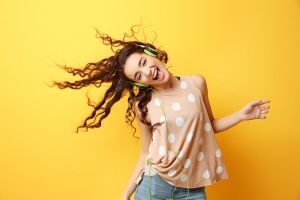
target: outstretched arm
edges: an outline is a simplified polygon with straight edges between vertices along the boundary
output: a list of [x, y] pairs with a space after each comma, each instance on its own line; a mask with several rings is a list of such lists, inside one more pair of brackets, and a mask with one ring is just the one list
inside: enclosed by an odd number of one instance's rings
[[206, 79], [201, 75], [196, 75], [196, 79], [200, 87], [204, 102], [213, 128], [215, 134], [216, 133], [221, 132], [230, 128], [242, 121], [246, 120], [259, 119], [266, 119], [266, 116], [262, 116], [262, 114], [268, 113], [269, 105], [265, 106], [261, 106], [264, 104], [270, 102], [270, 100], [254, 100], [249, 103], [246, 105], [241, 109], [231, 114], [224, 117], [215, 119], [213, 115], [208, 96], [208, 91]]
[[261, 119], [266, 119], [266, 116], [261, 115], [267, 113], [268, 113], [268, 109], [271, 107], [269, 105], [265, 106], [261, 106], [264, 104], [270, 102], [270, 100], [253, 100], [253, 101], [249, 103], [240, 110], [230, 115], [226, 116], [222, 118], [216, 119], [213, 122], [214, 131], [219, 132], [226, 130], [242, 121], [246, 120]]

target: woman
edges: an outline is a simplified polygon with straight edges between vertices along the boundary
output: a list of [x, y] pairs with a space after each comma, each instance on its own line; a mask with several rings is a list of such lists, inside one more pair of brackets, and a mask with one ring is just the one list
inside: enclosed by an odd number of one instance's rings
[[[267, 113], [270, 106], [262, 106], [270, 100], [256, 100], [251, 102], [238, 111], [228, 116], [215, 120], [208, 99], [208, 91], [205, 78], [201, 75], [191, 75], [175, 76], [165, 67], [168, 60], [167, 53], [149, 43], [133, 41], [115, 40], [108, 36], [99, 34], [104, 44], [114, 47], [123, 46], [115, 52], [113, 56], [101, 60], [95, 63], [88, 63], [83, 70], [64, 66], [65, 71], [87, 78], [72, 83], [66, 81], [61, 83], [53, 81], [61, 89], [68, 87], [76, 89], [93, 84], [99, 87], [104, 81], [112, 84], [106, 92], [102, 101], [97, 105], [88, 104], [94, 107], [94, 111], [86, 119], [81, 127], [92, 128], [99, 127], [102, 121], [110, 112], [112, 105], [118, 101], [128, 92], [128, 107], [126, 115], [127, 121], [136, 130], [132, 125], [132, 121], [138, 116], [138, 123], [142, 139], [142, 149], [132, 176], [124, 192], [122, 199], [127, 200], [134, 194], [135, 200], [154, 199], [206, 199], [205, 187], [214, 183], [229, 178], [222, 156], [221, 151], [218, 147], [214, 134], [225, 130], [244, 120], [265, 119], [261, 114]], [[87, 124], [88, 119], [96, 118], [100, 114], [104, 114], [96, 124]], [[99, 109], [104, 111], [96, 115]], [[127, 120], [133, 115], [133, 120]]]

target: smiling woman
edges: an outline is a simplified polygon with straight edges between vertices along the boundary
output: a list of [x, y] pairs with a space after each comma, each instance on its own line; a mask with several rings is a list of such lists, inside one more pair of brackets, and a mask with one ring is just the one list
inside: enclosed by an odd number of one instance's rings
[[[83, 69], [79, 69], [63, 66], [64, 70], [75, 75], [79, 75], [83, 79], [73, 82], [53, 82], [61, 89], [68, 88], [77, 89], [91, 85], [98, 87], [104, 82], [111, 83], [102, 100], [96, 105], [92, 105], [89, 98], [87, 103], [94, 108], [93, 112], [85, 119], [84, 124], [77, 128], [94, 128], [101, 126], [101, 121], [109, 115], [112, 106], [128, 93], [128, 107], [125, 116], [128, 124], [136, 130], [132, 123], [137, 115], [142, 138], [142, 147], [136, 168], [124, 192], [123, 200], [129, 200], [133, 192], [136, 200], [143, 200], [148, 197], [155, 200], [162, 199], [187, 199], [189, 198], [206, 200], [205, 186], [211, 185], [219, 181], [228, 179], [227, 169], [223, 160], [221, 151], [214, 136], [215, 132], [225, 130], [243, 120], [261, 118], [261, 114], [267, 112], [267, 107], [258, 107], [267, 101], [253, 101], [238, 112], [221, 119], [215, 119], [209, 104], [206, 80], [202, 75], [175, 76], [165, 67], [169, 57], [166, 52], [156, 48], [153, 44], [133, 41], [116, 40], [106, 35], [102, 35], [97, 31], [104, 44], [110, 45], [114, 54], [95, 63], [88, 63]], [[99, 121], [93, 124], [99, 114], [101, 116]], [[113, 47], [122, 47], [116, 51], [113, 50]], [[94, 121], [87, 125], [89, 119]], [[100, 109], [101, 113], [96, 114]], [[135, 87], [138, 86], [138, 92]]]
[[[64, 70], [75, 75], [79, 75], [83, 79], [73, 82], [66, 81], [62, 82], [52, 82], [61, 89], [67, 88], [78, 89], [92, 84], [98, 87], [104, 82], [108, 82], [112, 85], [107, 89], [101, 102], [96, 105], [92, 105], [88, 97], [88, 104], [94, 107], [94, 111], [85, 119], [84, 124], [77, 128], [77, 133], [79, 128], [95, 128], [101, 126], [101, 121], [109, 115], [112, 106], [124, 96], [128, 91], [128, 107], [126, 115], [127, 123], [136, 130], [132, 123], [137, 114], [142, 138], [142, 149], [137, 166], [127, 187], [122, 198], [128, 200], [135, 191], [135, 200], [143, 200], [149, 194], [151, 199], [161, 199], [163, 194], [167, 199], [174, 195], [178, 200], [180, 196], [187, 196], [205, 198], [205, 194], [204, 185], [199, 185], [200, 181], [199, 174], [196, 178], [189, 169], [188, 173], [181, 167], [177, 169], [178, 164], [187, 168], [193, 164], [189, 161], [188, 157], [192, 158], [187, 149], [180, 149], [185, 142], [191, 143], [187, 148], [199, 148], [198, 141], [200, 135], [195, 135], [192, 141], [191, 129], [198, 129], [201, 124], [195, 116], [200, 116], [199, 103], [199, 91], [194, 82], [192, 76], [175, 76], [167, 69], [166, 64], [168, 60], [168, 56], [166, 52], [156, 48], [153, 44], [136, 41], [115, 40], [106, 35], [102, 35], [97, 31], [104, 44], [111, 45], [114, 55], [103, 59], [95, 63], [89, 63], [82, 69], [63, 66]], [[153, 169], [152, 173], [145, 173], [154, 176], [152, 184], [155, 190], [147, 190], [143, 189], [146, 183], [142, 181], [141, 187], [138, 191], [138, 185], [143, 178], [144, 169]], [[87, 120], [91, 119], [95, 121], [96, 117], [102, 114], [100, 120], [94, 124], [87, 124]], [[163, 103], [166, 103], [167, 113], [172, 107], [173, 111], [167, 115], [164, 108]], [[161, 161], [166, 159], [167, 153], [171, 153], [168, 159], [169, 165]], [[175, 126], [186, 126], [178, 130], [171, 128]], [[173, 143], [166, 146], [156, 146], [156, 144]], [[201, 184], [211, 184], [214, 180], [207, 182], [201, 182]], [[118, 47], [122, 47], [115, 52], [112, 47]], [[181, 110], [185, 110], [184, 112], [176, 113], [180, 116], [173, 114]], [[180, 160], [182, 159], [187, 159], [184, 165]], [[184, 190], [174, 188], [177, 187], [184, 187]], [[155, 187], [159, 183], [159, 192]], [[154, 135], [156, 134], [156, 142], [154, 144]], [[173, 131], [179, 132], [177, 137]], [[151, 166], [143, 166], [145, 162]], [[211, 161], [216, 162], [215, 158], [211, 158]], [[169, 195], [170, 188], [174, 191]], [[149, 152], [159, 152], [154, 155]], [[182, 176], [179, 181], [177, 175]], [[139, 87], [138, 88], [137, 94], [135, 86]], [[104, 110], [97, 114], [98, 110]], [[225, 172], [222, 178], [226, 178]], [[172, 101], [177, 98], [177, 102]], [[169, 166], [167, 170], [164, 166]], [[204, 168], [205, 162], [202, 163]], [[185, 109], [181, 109], [182, 105]], [[213, 140], [211, 144], [215, 144]]]

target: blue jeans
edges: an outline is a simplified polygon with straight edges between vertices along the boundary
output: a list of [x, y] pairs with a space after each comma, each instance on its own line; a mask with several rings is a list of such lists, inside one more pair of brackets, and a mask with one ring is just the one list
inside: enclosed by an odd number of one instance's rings
[[[205, 186], [196, 188], [190, 188], [188, 193], [188, 189], [186, 188], [176, 187], [170, 184], [164, 180], [157, 174], [152, 176], [148, 176], [144, 174], [142, 178], [138, 184], [134, 193], [134, 200], [164, 200], [168, 199], [179, 200], [206, 200], [206, 197]], [[150, 184], [150, 191], [149, 189], [148, 180]], [[151, 199], [150, 197], [149, 190], [151, 194]], [[188, 198], [186, 198], [187, 196], [188, 195]]]

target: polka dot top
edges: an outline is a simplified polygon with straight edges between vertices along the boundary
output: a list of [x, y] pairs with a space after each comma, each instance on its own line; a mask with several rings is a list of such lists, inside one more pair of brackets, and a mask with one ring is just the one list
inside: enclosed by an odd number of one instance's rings
[[210, 185], [223, 179], [228, 179], [228, 173], [222, 157], [221, 151], [217, 144], [212, 126], [204, 102], [202, 94], [200, 90], [200, 86], [196, 84], [195, 76], [176, 76], [180, 81], [177, 85], [168, 90], [153, 92], [151, 100], [147, 105], [149, 117], [152, 125], [159, 122], [163, 124], [153, 127], [152, 138], [149, 148], [149, 152], [146, 160], [150, 159], [151, 165], [146, 164], [139, 174], [136, 183], [138, 185], [143, 175], [152, 175], [157, 174], [167, 182], [176, 187], [189, 188], [195, 188]]

